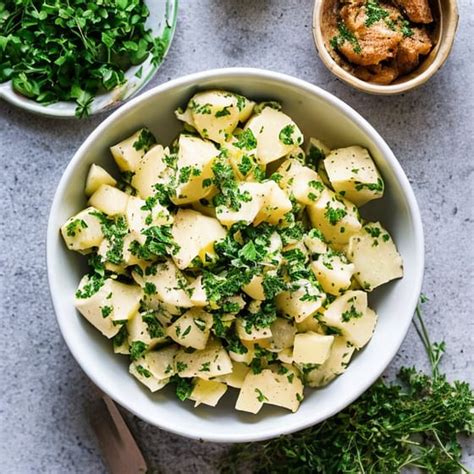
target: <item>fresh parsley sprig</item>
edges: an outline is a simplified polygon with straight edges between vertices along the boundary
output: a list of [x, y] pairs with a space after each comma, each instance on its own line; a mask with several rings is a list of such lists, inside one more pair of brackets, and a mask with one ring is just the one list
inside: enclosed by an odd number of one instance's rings
[[167, 29], [162, 38], [155, 38], [145, 24], [150, 12], [142, 0], [118, 0], [90, 2], [86, 0], [73, 0], [66, 2], [59, 0], [6, 0], [0, 3], [0, 83], [11, 80], [14, 91], [45, 105], [63, 100], [76, 102], [76, 117], [88, 116], [95, 95], [104, 91], [110, 91], [126, 82], [125, 71], [131, 66], [140, 64], [151, 55], [154, 65], [162, 61], [169, 35]]
[[[364, 473], [399, 472], [409, 467], [432, 473], [451, 472], [470, 472], [461, 462], [462, 451], [458, 435], [471, 436], [474, 431], [474, 394], [468, 383], [459, 381], [449, 382], [439, 370], [439, 364], [445, 349], [444, 343], [431, 343], [419, 304], [416, 310], [416, 329], [426, 350], [432, 369], [431, 376], [410, 368], [402, 368], [398, 376], [399, 383], [388, 384], [380, 380], [355, 402], [340, 413], [320, 424], [305, 430], [262, 443], [235, 445], [221, 465], [222, 472], [286, 473]], [[421, 303], [427, 300], [422, 296]]]

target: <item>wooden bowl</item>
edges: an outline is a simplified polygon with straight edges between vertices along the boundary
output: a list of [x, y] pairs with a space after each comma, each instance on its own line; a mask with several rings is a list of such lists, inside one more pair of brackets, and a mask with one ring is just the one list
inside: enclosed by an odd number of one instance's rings
[[416, 88], [424, 84], [443, 66], [451, 51], [459, 19], [457, 4], [456, 0], [434, 0], [430, 2], [435, 20], [434, 41], [435, 45], [429, 54], [423, 59], [418, 68], [408, 74], [401, 76], [391, 83], [387, 85], [368, 82], [358, 78], [350, 71], [354, 68], [338, 54], [331, 54], [330, 37], [324, 35], [321, 24], [331, 16], [338, 0], [315, 0], [313, 15], [313, 33], [315, 44], [321, 59], [328, 69], [340, 79], [358, 90], [372, 94], [387, 95], [400, 94]]

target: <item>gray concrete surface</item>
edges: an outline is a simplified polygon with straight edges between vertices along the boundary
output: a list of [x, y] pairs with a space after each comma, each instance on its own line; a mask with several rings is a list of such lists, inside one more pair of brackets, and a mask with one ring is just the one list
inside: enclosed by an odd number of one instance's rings
[[[426, 238], [426, 272], [424, 291], [430, 298], [424, 309], [433, 340], [446, 340], [448, 351], [442, 366], [449, 376], [474, 382], [473, 363], [474, 328], [473, 309], [473, 222], [474, 78], [473, 57], [474, 8], [472, 0], [460, 0], [461, 21], [455, 46], [447, 65], [423, 88], [403, 96], [383, 98], [358, 93], [336, 80], [324, 67], [315, 53], [311, 32], [312, 0], [182, 0], [177, 33], [168, 58], [150, 87], [185, 74], [210, 68], [232, 66], [255, 66], [288, 73], [319, 85], [349, 103], [375, 126], [393, 149], [413, 185], [421, 208]], [[2, 102], [0, 106], [0, 157], [2, 169], [0, 177], [0, 312], [0, 472], [5, 473], [95, 473], [105, 471], [96, 442], [87, 420], [87, 412], [95, 401], [91, 384], [70, 355], [60, 335], [49, 299], [45, 262], [45, 234], [50, 203], [63, 170], [79, 145], [104, 117], [81, 121], [56, 121], [35, 117]], [[225, 446], [189, 441], [156, 429], [131, 416], [126, 416], [154, 472], [175, 473], [214, 473], [216, 458], [225, 452]], [[391, 377], [401, 364], [427, 367], [425, 355], [415, 332], [411, 330], [398, 355], [386, 373]], [[474, 469], [474, 451], [471, 444], [466, 451], [466, 464]]]

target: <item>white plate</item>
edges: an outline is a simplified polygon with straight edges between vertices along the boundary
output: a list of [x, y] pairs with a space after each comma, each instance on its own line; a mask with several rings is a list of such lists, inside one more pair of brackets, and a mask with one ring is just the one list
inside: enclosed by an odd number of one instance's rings
[[[125, 74], [127, 82], [107, 93], [101, 94], [96, 96], [91, 106], [91, 115], [113, 109], [129, 99], [148, 83], [158, 70], [162, 63], [152, 64], [150, 56], [142, 64], [129, 68]], [[163, 57], [165, 57], [171, 44], [176, 26], [178, 7], [178, 0], [156, 0], [146, 1], [150, 14], [146, 22], [146, 27], [150, 29], [154, 37], [162, 37], [166, 42], [166, 48]], [[75, 117], [76, 102], [63, 101], [45, 106], [14, 91], [10, 81], [0, 84], [0, 97], [14, 105], [36, 114], [61, 118]], [[140, 77], [135, 76], [141, 70]]]
[[[408, 330], [421, 288], [424, 262], [423, 232], [419, 211], [412, 189], [400, 165], [386, 143], [367, 121], [346, 104], [329, 93], [304, 81], [285, 75], [257, 69], [236, 68], [201, 72], [165, 83], [129, 102], [110, 116], [93, 131], [74, 156], [64, 173], [52, 204], [47, 237], [47, 257], [50, 288], [61, 332], [74, 357], [93, 382], [117, 402], [144, 420], [163, 429], [188, 437], [221, 442], [237, 442], [261, 440], [296, 431], [322, 421], [344, 408], [368, 388], [380, 375], [397, 352]], [[379, 314], [379, 322], [372, 340], [352, 361], [346, 373], [321, 390], [306, 389], [304, 402], [295, 414], [266, 405], [257, 416], [234, 411], [235, 390], [229, 390], [216, 408], [201, 406], [194, 410], [190, 401], [183, 403], [176, 399], [169, 388], [152, 394], [127, 373], [127, 357], [113, 354], [111, 343], [99, 334], [73, 307], [73, 296], [80, 278], [86, 270], [85, 258], [67, 250], [58, 231], [65, 220], [85, 206], [83, 186], [90, 163], [96, 162], [112, 170], [116, 168], [107, 148], [146, 124], [161, 142], [168, 145], [182, 126], [174, 117], [173, 109], [184, 105], [196, 90], [222, 88], [243, 94], [255, 100], [271, 99], [283, 102], [283, 110], [293, 118], [307, 137], [315, 135], [333, 147], [358, 144], [369, 148], [386, 183], [385, 197], [362, 208], [362, 216], [381, 220], [391, 233], [404, 259], [405, 278], [386, 285], [370, 294], [369, 301]]]

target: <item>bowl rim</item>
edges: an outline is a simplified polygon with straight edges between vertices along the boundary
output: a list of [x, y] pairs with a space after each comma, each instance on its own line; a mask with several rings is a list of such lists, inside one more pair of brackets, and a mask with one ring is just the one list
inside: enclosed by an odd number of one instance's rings
[[453, 19], [448, 23], [441, 18], [441, 28], [440, 41], [433, 61], [423, 72], [408, 80], [400, 83], [387, 85], [371, 83], [358, 78], [346, 70], [335, 61], [327, 50], [321, 28], [321, 14], [323, 5], [326, 0], [315, 0], [313, 9], [312, 26], [314, 44], [321, 60], [328, 70], [345, 83], [360, 91], [376, 95], [392, 95], [404, 93], [415, 89], [426, 83], [434, 74], [440, 70], [447, 60], [452, 49], [459, 21], [459, 16], [457, 4], [457, 0], [447, 0], [449, 11], [449, 16]]
[[272, 427], [255, 432], [249, 429], [245, 434], [233, 433], [204, 433], [198, 429], [174, 425], [172, 420], [162, 419], [158, 422], [146, 413], [133, 406], [122, 393], [110, 393], [100, 380], [95, 376], [95, 371], [81, 360], [81, 349], [72, 343], [65, 319], [59, 314], [61, 286], [55, 274], [53, 262], [54, 249], [58, 246], [58, 232], [54, 217], [60, 207], [67, 185], [73, 177], [75, 168], [92, 142], [107, 128], [137, 105], [175, 88], [188, 85], [198, 85], [201, 81], [222, 79], [230, 76], [237, 81], [239, 77], [251, 77], [256, 80], [265, 79], [279, 82], [317, 96], [331, 105], [361, 128], [378, 148], [392, 170], [406, 197], [408, 209], [412, 219], [416, 260], [414, 264], [415, 272], [415, 282], [410, 296], [405, 302], [407, 309], [413, 316], [421, 290], [424, 268], [424, 243], [422, 223], [419, 208], [412, 188], [400, 164], [387, 144], [374, 128], [357, 112], [339, 98], [315, 85], [282, 73], [256, 68], [239, 67], [208, 70], [191, 74], [165, 82], [135, 98], [115, 111], [94, 129], [78, 149], [64, 171], [54, 196], [48, 221], [46, 251], [48, 280], [51, 298], [62, 336], [75, 360], [93, 383], [123, 407], [146, 422], [165, 430], [188, 438], [225, 443], [259, 441], [301, 430], [321, 422], [339, 412], [355, 400], [377, 380], [398, 351], [406, 335], [413, 317], [405, 318], [400, 324], [400, 330], [392, 339], [396, 340], [393, 351], [384, 355], [382, 363], [366, 383], [359, 386], [348, 395], [340, 398], [331, 411], [323, 414], [315, 413], [314, 417], [305, 420], [285, 419], [284, 425], [280, 425], [278, 430]]
[[[151, 66], [145, 75], [145, 72], [140, 79], [134, 75], [123, 84], [115, 88], [108, 92], [94, 96], [94, 102], [96, 98], [102, 96], [110, 96], [110, 99], [103, 105], [94, 107], [93, 102], [89, 117], [110, 111], [118, 107], [133, 97], [151, 81], [163, 64], [172, 44], [177, 24], [179, 0], [166, 0], [164, 21], [166, 25], [164, 32], [169, 31], [166, 45], [161, 61], [155, 65], [150, 64]], [[13, 105], [28, 112], [41, 116], [52, 118], [65, 119], [77, 119], [75, 112], [76, 107], [74, 102], [70, 101], [60, 101], [48, 105], [44, 105], [15, 92], [11, 84], [11, 80], [0, 84], [0, 98]], [[131, 82], [137, 86], [128, 91], [124, 89], [131, 80], [137, 78]], [[132, 67], [140, 68], [143, 63]], [[125, 90], [123, 97], [120, 93]]]

